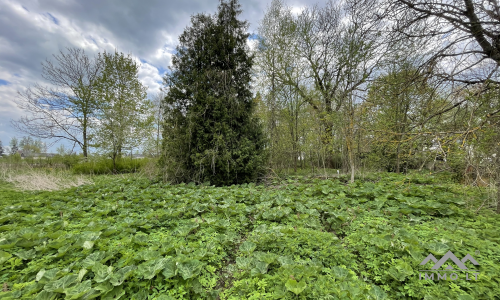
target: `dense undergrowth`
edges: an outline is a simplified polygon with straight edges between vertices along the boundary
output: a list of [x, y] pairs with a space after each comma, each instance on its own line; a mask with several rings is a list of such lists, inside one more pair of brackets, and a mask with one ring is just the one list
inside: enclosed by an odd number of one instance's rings
[[[298, 178], [277, 182], [271, 185], [244, 185], [219, 188], [207, 186], [159, 184], [135, 177], [96, 177], [96, 184], [55, 192], [17, 192], [4, 185], [0, 186], [0, 282], [5, 290], [0, 293], [0, 299], [498, 299], [500, 294], [500, 261], [499, 234], [500, 218], [483, 207], [478, 214], [466, 207], [466, 199], [480, 205], [483, 195], [469, 191], [465, 194], [457, 185], [440, 183], [435, 177], [416, 176], [409, 180], [403, 176], [387, 174], [373, 176], [349, 185], [338, 179], [328, 180]], [[480, 266], [466, 265], [481, 270], [477, 280], [431, 280], [419, 279], [420, 262], [430, 253], [440, 259], [449, 249], [460, 259], [469, 253], [479, 262]]]

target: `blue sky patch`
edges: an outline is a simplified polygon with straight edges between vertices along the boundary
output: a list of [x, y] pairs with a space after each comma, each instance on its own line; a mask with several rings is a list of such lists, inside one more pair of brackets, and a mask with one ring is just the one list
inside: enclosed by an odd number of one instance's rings
[[6, 81], [7, 80], [0, 79], [0, 86], [5, 85], [10, 85], [10, 82]]
[[24, 6], [21, 7], [26, 10], [28, 12], [30, 11]]
[[169, 74], [170, 72], [171, 71], [167, 68], [164, 68], [160, 66], [161, 67], [156, 67], [158, 70], [159, 74], [163, 76], [164, 74], [168, 72]]
[[256, 40], [260, 37], [256, 34], [254, 33], [252, 34], [250, 34], [248, 38], [250, 40]]
[[54, 23], [57, 25], [59, 25], [59, 20], [56, 18], [51, 14], [47, 12], [46, 14], [53, 22]]

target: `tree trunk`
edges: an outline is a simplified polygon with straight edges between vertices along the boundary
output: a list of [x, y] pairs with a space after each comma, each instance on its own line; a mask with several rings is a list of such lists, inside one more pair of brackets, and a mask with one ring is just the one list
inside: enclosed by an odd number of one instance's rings
[[84, 126], [83, 129], [83, 145], [82, 149], [83, 155], [86, 159], [88, 155], [87, 149], [88, 147], [87, 139], [87, 135], [86, 126]]
[[396, 155], [397, 153], [396, 162], [396, 173], [400, 174], [400, 147], [401, 141], [399, 141], [397, 147], [397, 151]]
[[498, 178], [496, 183], [497, 193], [497, 205], [496, 210], [497, 214], [500, 214], [500, 178]]

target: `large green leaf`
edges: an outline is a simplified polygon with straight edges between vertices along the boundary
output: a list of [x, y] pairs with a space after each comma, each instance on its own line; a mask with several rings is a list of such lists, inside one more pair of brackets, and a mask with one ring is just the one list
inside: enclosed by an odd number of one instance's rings
[[139, 233], [133, 237], [133, 242], [139, 245], [147, 245], [147, 244], [149, 240], [149, 236], [143, 233]]
[[64, 293], [66, 294], [66, 299], [69, 300], [77, 299], [81, 297], [85, 294], [90, 291], [91, 287], [91, 280], [87, 280], [82, 283], [80, 283], [70, 288], [68, 288], [64, 289]]
[[102, 294], [102, 292], [95, 289], [90, 289], [89, 291], [82, 296], [79, 300], [87, 300], [94, 299], [98, 297]]
[[431, 243], [427, 245], [427, 249], [428, 249], [435, 255], [443, 255], [447, 253], [449, 249], [449, 246], [445, 244], [437, 242], [433, 243]]
[[177, 275], [177, 269], [176, 262], [172, 260], [169, 260], [165, 265], [165, 266], [162, 272], [162, 273], [166, 280], [167, 279], [171, 278]]
[[10, 259], [12, 256], [11, 254], [0, 250], [0, 266], [6, 261]]
[[190, 260], [183, 262], [179, 262], [177, 266], [179, 274], [183, 277], [184, 280], [197, 276], [200, 272], [203, 266], [203, 262], [202, 264], [199, 260], [192, 259], [194, 260]]
[[341, 280], [347, 277], [348, 275], [348, 271], [346, 269], [336, 266], [332, 268], [333, 273], [336, 278]]
[[132, 294], [131, 300], [146, 300], [148, 296], [148, 295], [147, 291], [143, 290], [141, 290], [138, 292], [133, 295]]
[[307, 286], [305, 282], [306, 281], [297, 282], [296, 280], [290, 279], [285, 283], [285, 288], [286, 286], [287, 290], [292, 292], [297, 295], [304, 291], [304, 290]]
[[47, 270], [43, 269], [38, 272], [35, 279], [40, 283], [43, 284], [45, 284], [54, 280], [56, 277], [59, 270], [58, 268], [53, 268], [55, 269]]
[[138, 266], [137, 272], [139, 275], [144, 277], [144, 279], [151, 279], [159, 273], [165, 266], [168, 260], [164, 258], [156, 258], [158, 259], [150, 260]]
[[258, 261], [255, 263], [255, 267], [251, 270], [251, 272], [253, 276], [259, 274], [263, 274], [267, 273], [268, 268], [268, 264], [264, 262], [260, 261]]
[[56, 293], [46, 291], [42, 291], [33, 299], [36, 300], [53, 300], [59, 295]]
[[58, 280], [50, 282], [45, 285], [44, 290], [51, 292], [63, 293], [65, 290], [74, 286], [77, 284], [78, 276], [74, 274], [70, 274], [63, 277]]
[[28, 251], [24, 250], [19, 251], [13, 254], [24, 260], [31, 260], [35, 258], [36, 256], [36, 250], [34, 249], [32, 249]]
[[113, 267], [104, 265], [98, 262], [96, 262], [92, 268], [92, 270], [95, 274], [94, 281], [98, 283], [104, 282], [110, 278], [113, 272]]
[[241, 257], [237, 257], [236, 259], [236, 263], [238, 267], [245, 270], [250, 268], [252, 262], [252, 258]]
[[274, 262], [278, 256], [276, 254], [272, 253], [268, 253], [258, 252], [260, 253], [255, 253], [255, 257], [260, 261], [262, 261], [269, 265], [270, 264]]
[[388, 271], [388, 274], [395, 279], [399, 281], [403, 281], [407, 277], [414, 274], [412, 267], [407, 263], [405, 261], [399, 260], [398, 260], [396, 264], [391, 267]]
[[378, 300], [382, 300], [387, 299], [387, 294], [378, 286], [374, 285], [371, 289], [369, 293], [374, 298], [372, 299]]
[[252, 242], [248, 241], [246, 241], [242, 243], [239, 248], [240, 251], [246, 254], [250, 254], [256, 248], [256, 244]]
[[112, 275], [110, 279], [110, 283], [111, 283], [115, 286], [121, 285], [133, 272], [136, 268], [136, 266], [132, 265], [131, 266], [127, 266], [117, 271]]
[[281, 256], [277, 258], [278, 262], [282, 265], [281, 266], [293, 265], [294, 263], [293, 259], [289, 258], [291, 257], [285, 256]]
[[101, 300], [117, 300], [121, 298], [122, 298], [123, 295], [125, 295], [125, 291], [123, 290], [122, 286], [116, 286], [110, 291], [105, 294], [101, 297]]
[[88, 256], [82, 261], [82, 266], [86, 268], [91, 268], [96, 264], [94, 263], [99, 262], [103, 260], [106, 256], [106, 252], [102, 251], [98, 251], [100, 252], [96, 252], [92, 253]]
[[137, 258], [141, 259], [142, 260], [149, 260], [156, 259], [161, 257], [160, 252], [155, 250], [143, 250], [137, 254]]

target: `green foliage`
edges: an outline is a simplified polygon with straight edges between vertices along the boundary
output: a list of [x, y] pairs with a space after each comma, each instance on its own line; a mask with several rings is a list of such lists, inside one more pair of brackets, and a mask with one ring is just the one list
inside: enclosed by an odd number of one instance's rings
[[192, 17], [192, 25], [185, 30], [179, 39], [180, 43], [172, 60], [172, 73], [166, 75], [165, 80], [168, 90], [165, 100], [165, 122], [163, 136], [163, 153], [161, 161], [166, 180], [174, 182], [193, 182], [202, 183], [208, 181], [217, 186], [251, 182], [259, 175], [265, 162], [263, 134], [259, 123], [253, 115], [254, 105], [250, 89], [251, 71], [253, 57], [248, 54], [246, 43], [248, 35], [245, 31], [248, 23], [237, 20], [240, 4], [235, 0], [221, 2], [217, 13], [213, 16], [200, 14]]
[[[453, 184], [442, 184], [442, 178], [418, 175], [407, 177], [395, 174], [374, 174], [349, 186], [339, 180], [289, 179], [271, 188], [262, 185], [246, 184], [221, 188], [207, 185], [154, 183], [140, 178], [95, 177], [95, 184], [58, 192], [19, 193], [2, 187], [0, 226], [0, 277], [10, 290], [0, 293], [0, 299], [163, 299], [286, 299], [491, 299], [500, 293], [498, 281], [500, 250], [499, 217], [483, 209], [480, 214], [473, 214], [466, 206], [463, 189]], [[439, 259], [449, 249], [460, 259], [469, 252], [479, 263], [480, 274], [477, 281], [469, 273], [470, 280], [419, 280], [420, 263], [430, 252]], [[482, 195], [466, 192], [465, 197], [476, 199], [473, 205], [481, 205]]]
[[71, 169], [75, 174], [90, 174], [94, 175], [107, 174], [113, 174], [113, 170], [115, 167], [116, 173], [133, 173], [138, 172], [152, 159], [144, 158], [131, 158], [127, 157], [117, 158], [114, 167], [112, 159], [107, 158], [98, 156], [96, 157], [91, 157], [86, 160], [82, 160], [73, 166]]
[[139, 66], [130, 55], [126, 56], [115, 51], [115, 53], [102, 53], [102, 61], [103, 69], [96, 83], [97, 112], [96, 114], [99, 121], [93, 124], [95, 130], [94, 137], [95, 146], [102, 152], [110, 156], [113, 162], [122, 155], [122, 151], [129, 148], [138, 147], [148, 130], [152, 129], [153, 116], [150, 110], [152, 107], [151, 101], [147, 100], [146, 87], [142, 85], [138, 77]]

